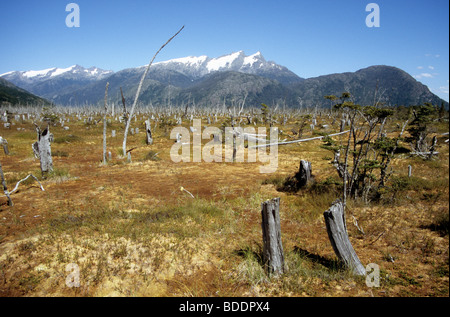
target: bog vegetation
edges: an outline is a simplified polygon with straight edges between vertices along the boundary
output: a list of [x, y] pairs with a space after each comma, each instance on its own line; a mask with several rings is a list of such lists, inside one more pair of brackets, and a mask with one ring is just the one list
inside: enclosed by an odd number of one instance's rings
[[[137, 106], [133, 114], [102, 107], [2, 107], [0, 132], [3, 148], [0, 158], [4, 193], [0, 199], [0, 296], [449, 296], [449, 256], [449, 186], [448, 111], [439, 106], [427, 104], [410, 107], [363, 106], [354, 104], [349, 93], [327, 97], [332, 103], [330, 109], [312, 108], [293, 109], [268, 105], [244, 106], [245, 98], [232, 104], [201, 108], [190, 105], [179, 107]], [[319, 136], [312, 141], [286, 144], [278, 147], [278, 170], [271, 174], [259, 174], [260, 163], [173, 163], [170, 158], [170, 150], [175, 140], [170, 139], [170, 130], [176, 126], [191, 128], [193, 119], [202, 119], [202, 126], [278, 127], [280, 143]], [[350, 241], [363, 265], [374, 263], [380, 267], [380, 287], [367, 287], [365, 276], [354, 275], [337, 257], [330, 243], [323, 214], [338, 197], [345, 202], [346, 225]], [[280, 223], [285, 265], [283, 273], [275, 276], [265, 270], [261, 224], [261, 202], [280, 196]], [[307, 184], [297, 184], [296, 179], [301, 159], [309, 162], [313, 173]], [[76, 264], [79, 269], [79, 287], [69, 287], [66, 281], [68, 264]], [[42, 169], [42, 138], [49, 136], [51, 168]], [[129, 130], [125, 152], [122, 144], [125, 129]]]

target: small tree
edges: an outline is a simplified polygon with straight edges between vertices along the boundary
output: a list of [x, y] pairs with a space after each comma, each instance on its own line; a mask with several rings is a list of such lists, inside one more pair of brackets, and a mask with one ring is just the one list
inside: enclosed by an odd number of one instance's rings
[[266, 104], [262, 103], [261, 106], [261, 112], [263, 119], [264, 123], [266, 124], [269, 120], [270, 110], [268, 106]]
[[[387, 119], [393, 115], [393, 110], [376, 106], [367, 106], [363, 107], [348, 100], [351, 96], [345, 92], [340, 99], [341, 102], [334, 107], [349, 117], [350, 125], [350, 132], [346, 144], [339, 144], [330, 137], [324, 138], [324, 144], [322, 147], [334, 152], [334, 158], [331, 163], [336, 167], [339, 175], [343, 180], [343, 195], [342, 200], [345, 207], [347, 197], [355, 198], [362, 197], [366, 202], [370, 200], [379, 198], [380, 194], [380, 189], [384, 187], [391, 173], [390, 164], [404, 132], [408, 120], [404, 123], [401, 131], [398, 137], [390, 138], [384, 133], [384, 129]], [[341, 162], [341, 151], [344, 150], [344, 162]]]
[[437, 118], [438, 112], [438, 108], [429, 103], [425, 103], [424, 105], [416, 106], [412, 107], [413, 119], [409, 125], [407, 130], [411, 136], [407, 140], [410, 144], [412, 151], [416, 154], [426, 159], [431, 159], [433, 154], [436, 140], [436, 138], [431, 138], [430, 135], [431, 133], [435, 132], [431, 126], [431, 123]]

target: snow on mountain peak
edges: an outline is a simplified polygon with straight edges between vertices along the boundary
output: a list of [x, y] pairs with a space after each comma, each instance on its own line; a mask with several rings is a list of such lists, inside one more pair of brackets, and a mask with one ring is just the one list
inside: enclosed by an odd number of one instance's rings
[[[221, 71], [231, 71], [248, 73], [253, 74], [257, 74], [265, 71], [269, 71], [275, 68], [279, 70], [282, 67], [272, 62], [267, 62], [259, 50], [255, 54], [247, 56], [242, 50], [227, 55], [224, 55], [216, 58], [212, 58], [204, 55], [199, 57], [192, 56], [173, 59], [156, 63], [154, 64], [157, 68], [162, 67], [181, 73], [189, 77], [198, 78], [211, 73]], [[147, 66], [142, 66], [142, 68]]]
[[248, 56], [245, 57], [243, 65], [246, 66], [252, 67], [256, 62], [261, 61], [265, 61], [263, 56], [262, 56], [261, 52], [258, 51], [258, 52], [252, 55]]
[[71, 66], [67, 68], [55, 68], [53, 72], [51, 73], [50, 77], [54, 77], [62, 74], [73, 70], [77, 65], [72, 65], [74, 66]]
[[213, 71], [217, 71], [224, 68], [230, 68], [233, 63], [233, 62], [237, 61], [239, 57], [244, 57], [245, 55], [243, 51], [238, 51], [240, 52], [235, 52], [228, 55], [227, 55], [212, 59], [208, 62], [207, 67], [208, 71], [212, 72]]
[[208, 58], [207, 56], [202, 56], [198, 57], [192, 56], [188, 56], [190, 57], [185, 57], [181, 58], [173, 59], [166, 61], [156, 63], [153, 65], [162, 65], [171, 63], [175, 63], [184, 64], [188, 66], [192, 66], [199, 65], [203, 64]]
[[13, 71], [5, 73], [0, 76], [3, 77], [19, 76], [24, 79], [33, 81], [37, 80], [40, 81], [45, 80], [59, 76], [65, 74], [87, 77], [100, 78], [113, 72], [100, 69], [96, 67], [92, 67], [88, 69], [78, 65], [73, 65], [66, 68], [56, 68], [56, 67], [40, 70], [18, 71]]
[[23, 72], [22, 76], [29, 78], [38, 77], [42, 77], [47, 76], [47, 75], [57, 69], [55, 68], [51, 68], [47, 69], [35, 71], [33, 70]]

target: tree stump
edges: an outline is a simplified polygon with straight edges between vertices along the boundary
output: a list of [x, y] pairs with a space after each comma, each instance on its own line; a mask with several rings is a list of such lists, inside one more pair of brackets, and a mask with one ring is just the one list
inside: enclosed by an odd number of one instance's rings
[[296, 173], [295, 178], [297, 179], [299, 188], [306, 186], [312, 179], [312, 167], [311, 162], [309, 162], [305, 160], [301, 160], [300, 162], [299, 171]]
[[9, 155], [8, 143], [6, 139], [5, 139], [0, 136], [0, 145], [2, 145], [4, 150], [5, 155]]
[[296, 192], [305, 186], [313, 180], [312, 171], [312, 167], [311, 163], [305, 160], [300, 161], [299, 171], [293, 176], [287, 178], [281, 187], [277, 188], [277, 190], [285, 192]]
[[145, 122], [146, 132], [146, 143], [147, 145], [151, 145], [153, 144], [153, 140], [152, 136], [150, 120], [146, 120]]
[[49, 126], [45, 129], [42, 132], [39, 127], [35, 126], [38, 134], [38, 141], [33, 144], [33, 150], [37, 150], [39, 155], [41, 172], [45, 173], [53, 171], [53, 165], [51, 152], [50, 139], [51, 134], [49, 132]]
[[4, 173], [3, 172], [1, 162], [0, 164], [0, 178], [3, 188], [4, 193], [7, 198], [8, 202], [7, 201], [8, 206], [13, 206], [13, 203], [10, 197], [9, 192], [7, 188], [6, 181], [4, 177]]
[[284, 272], [284, 256], [281, 238], [280, 218], [279, 213], [280, 198], [274, 198], [274, 199], [265, 201], [261, 205], [262, 222], [263, 242], [263, 259], [266, 269], [269, 273], [280, 274]]
[[324, 212], [324, 216], [328, 235], [333, 248], [336, 255], [344, 264], [348, 268], [353, 271], [357, 275], [367, 275], [364, 267], [360, 261], [349, 239], [345, 222], [344, 207], [343, 203], [338, 198], [328, 210]]

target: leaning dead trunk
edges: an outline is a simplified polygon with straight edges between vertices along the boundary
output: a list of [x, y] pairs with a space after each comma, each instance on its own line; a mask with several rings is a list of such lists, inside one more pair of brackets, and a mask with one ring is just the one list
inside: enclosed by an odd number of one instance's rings
[[283, 248], [281, 238], [280, 217], [279, 212], [280, 198], [276, 198], [266, 201], [261, 204], [262, 223], [263, 241], [263, 260], [269, 273], [279, 274], [284, 272], [284, 259]]
[[39, 155], [40, 163], [40, 167], [43, 174], [53, 171], [53, 165], [51, 151], [50, 141], [50, 137], [49, 126], [41, 132], [40, 128], [37, 125], [36, 128], [38, 135], [38, 141], [33, 144], [33, 149], [36, 150]]
[[349, 239], [346, 226], [344, 212], [344, 205], [340, 200], [336, 200], [328, 210], [324, 212], [324, 217], [329, 238], [335, 253], [337, 256], [344, 264], [348, 268], [358, 275], [365, 275], [366, 273], [365, 269], [358, 257]]
[[145, 78], [149, 70], [149, 69], [153, 62], [156, 57], [163, 48], [175, 37], [184, 29], [184, 26], [174, 35], [163, 45], [160, 48], [153, 57], [152, 59], [145, 69], [145, 70], [142, 76], [136, 92], [135, 99], [131, 109], [130, 112], [128, 119], [126, 121], [123, 144], [122, 146], [124, 155], [127, 151], [126, 149], [128, 132], [130, 125], [132, 117], [133, 119], [134, 112], [141, 89]]

